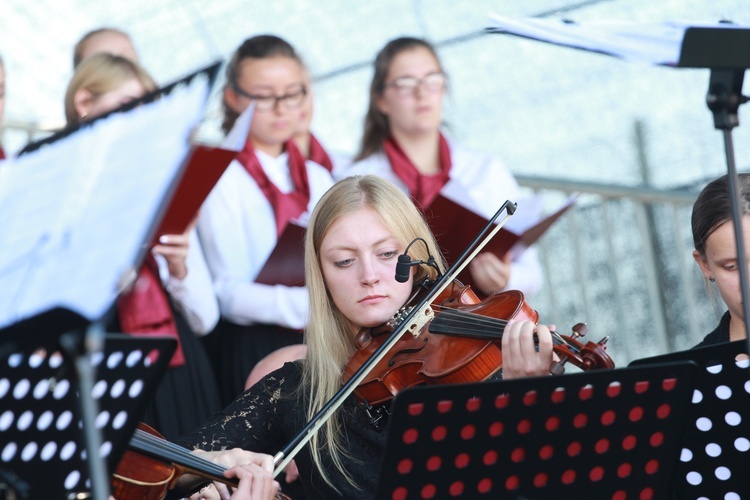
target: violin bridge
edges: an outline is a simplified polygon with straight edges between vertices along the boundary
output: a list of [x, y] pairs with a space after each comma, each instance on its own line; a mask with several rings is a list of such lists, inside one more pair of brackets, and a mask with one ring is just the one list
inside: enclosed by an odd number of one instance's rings
[[424, 326], [429, 322], [433, 320], [435, 316], [434, 312], [428, 304], [426, 307], [425, 305], [425, 310], [418, 314], [413, 318], [411, 323], [409, 324], [408, 329], [412, 334], [414, 338], [418, 338], [420, 335]]
[[[429, 305], [425, 305], [425, 310], [420, 313], [415, 315], [411, 322], [406, 329], [411, 332], [414, 338], [419, 338], [422, 329], [428, 322], [433, 320], [435, 315], [434, 312]], [[412, 311], [413, 307], [402, 307], [389, 321], [389, 324], [393, 330], [402, 323]]]

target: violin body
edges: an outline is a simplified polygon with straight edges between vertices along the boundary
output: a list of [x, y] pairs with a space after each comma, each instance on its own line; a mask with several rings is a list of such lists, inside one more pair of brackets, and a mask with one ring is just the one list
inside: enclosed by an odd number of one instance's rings
[[[141, 499], [146, 500], [159, 500], [164, 499], [177, 476], [175, 467], [170, 464], [130, 450], [126, 450], [112, 477], [112, 496], [117, 500]], [[145, 424], [139, 423], [138, 428], [155, 436], [162, 437], [157, 431]]]
[[[217, 480], [233, 487], [237, 487], [237, 480], [224, 478], [222, 474], [225, 468], [190, 453], [188, 449], [183, 449], [166, 441], [156, 430], [140, 422], [129, 445], [130, 449], [125, 452], [112, 478], [112, 496], [117, 500], [161, 500], [165, 498], [169, 490], [174, 487], [177, 480], [184, 473], [195, 474], [205, 479], [197, 484], [205, 484], [205, 480]], [[280, 491], [275, 495], [274, 500], [290, 500], [292, 499]]]
[[[417, 337], [406, 331], [389, 353], [372, 370], [368, 376], [354, 392], [359, 399], [371, 405], [381, 404], [391, 399], [401, 390], [419, 385], [468, 383], [486, 380], [502, 367], [501, 339], [497, 338], [471, 338], [431, 333], [428, 324]], [[432, 303], [432, 308], [436, 310], [447, 308], [456, 309], [493, 318], [538, 320], [538, 313], [526, 303], [520, 290], [496, 293], [481, 301], [470, 288], [454, 280]], [[383, 328], [363, 330], [357, 338], [358, 349], [345, 368], [342, 377], [344, 381], [348, 380], [354, 373], [388, 337], [393, 325], [387, 325]]]

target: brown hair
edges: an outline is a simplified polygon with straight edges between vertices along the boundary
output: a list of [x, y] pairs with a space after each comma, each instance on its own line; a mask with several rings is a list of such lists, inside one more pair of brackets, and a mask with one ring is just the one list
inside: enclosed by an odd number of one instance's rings
[[[259, 35], [245, 40], [234, 53], [226, 68], [226, 77], [225, 88], [235, 88], [239, 74], [239, 68], [241, 61], [247, 58], [262, 59], [277, 57], [287, 57], [298, 62], [303, 70], [305, 65], [291, 44], [276, 36], [270, 35]], [[222, 129], [225, 134], [229, 132], [240, 114], [235, 111], [223, 99], [222, 104], [223, 118]]]
[[368, 110], [364, 120], [364, 129], [360, 149], [354, 161], [359, 161], [380, 150], [389, 133], [389, 118], [377, 108], [377, 101], [385, 89], [385, 82], [391, 65], [396, 56], [403, 52], [417, 48], [423, 48], [429, 51], [435, 58], [443, 72], [442, 66], [435, 49], [430, 43], [423, 39], [408, 37], [402, 37], [389, 41], [377, 55], [374, 62], [374, 71], [370, 86]]
[[[731, 204], [727, 174], [708, 183], [700, 193], [693, 206], [691, 222], [694, 247], [701, 256], [705, 256], [705, 245], [708, 238], [718, 227], [731, 219]], [[750, 173], [740, 173], [737, 178], [740, 191], [742, 215], [750, 215]]]

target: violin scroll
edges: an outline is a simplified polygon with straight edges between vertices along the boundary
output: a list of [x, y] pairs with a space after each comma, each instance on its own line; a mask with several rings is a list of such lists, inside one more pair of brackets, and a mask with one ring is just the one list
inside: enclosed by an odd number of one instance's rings
[[565, 370], [565, 364], [569, 362], [583, 370], [602, 369], [611, 369], [616, 366], [606, 350], [606, 345], [610, 337], [606, 336], [597, 342], [587, 342], [583, 344], [580, 340], [589, 332], [586, 323], [579, 323], [573, 326], [571, 335], [561, 335], [556, 332], [552, 332], [554, 345], [553, 349], [560, 359], [552, 363], [550, 367], [550, 373], [554, 375], [562, 375]]

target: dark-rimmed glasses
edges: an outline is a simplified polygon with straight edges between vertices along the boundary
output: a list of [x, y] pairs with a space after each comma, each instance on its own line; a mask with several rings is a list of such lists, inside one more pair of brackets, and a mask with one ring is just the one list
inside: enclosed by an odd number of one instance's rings
[[432, 92], [438, 91], [443, 89], [446, 82], [446, 75], [442, 72], [434, 72], [419, 78], [408, 76], [397, 78], [390, 82], [384, 84], [385, 88], [391, 87], [395, 89], [399, 95], [405, 96], [413, 94], [416, 89], [422, 85], [428, 90]]
[[307, 94], [307, 90], [305, 86], [293, 92], [279, 96], [271, 95], [253, 95], [243, 90], [235, 84], [230, 87], [239, 94], [255, 102], [257, 111], [270, 111], [276, 109], [276, 105], [280, 105], [287, 109], [294, 109], [301, 106]]

